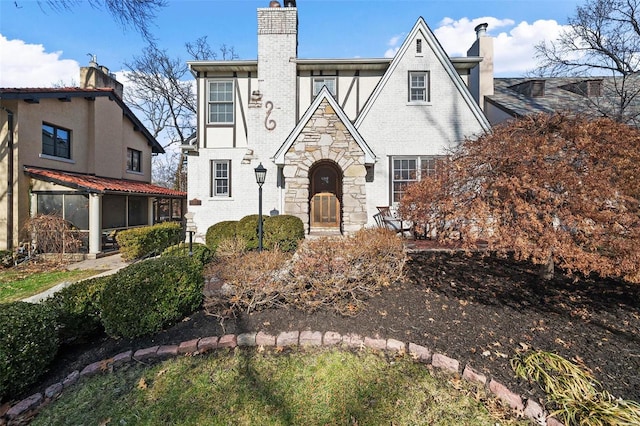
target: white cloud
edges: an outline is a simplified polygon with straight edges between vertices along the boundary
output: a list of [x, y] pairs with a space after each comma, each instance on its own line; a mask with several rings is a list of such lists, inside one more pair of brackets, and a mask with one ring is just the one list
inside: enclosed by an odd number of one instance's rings
[[544, 40], [553, 40], [558, 36], [563, 27], [554, 20], [540, 20], [530, 23], [523, 21], [516, 25], [512, 19], [500, 19], [492, 17], [482, 17], [470, 20], [466, 17], [456, 21], [450, 18], [443, 19], [434, 33], [448, 54], [453, 57], [458, 56], [466, 56], [466, 52], [476, 38], [474, 28], [481, 23], [488, 23], [488, 34], [494, 37], [494, 72], [496, 76], [520, 76], [536, 67], [535, 51], [534, 46]]
[[393, 58], [399, 49], [402, 42], [403, 42], [406, 35], [407, 34], [403, 33], [391, 37], [387, 43], [388, 49], [385, 51], [384, 56], [386, 58]]
[[2, 56], [0, 63], [0, 87], [10, 88], [25, 87], [51, 87], [62, 83], [67, 85], [78, 81], [79, 75], [79, 64], [76, 60], [61, 59], [62, 51], [49, 53], [45, 51], [45, 46], [38, 44], [28, 44], [21, 40], [9, 40], [0, 33], [0, 49]]

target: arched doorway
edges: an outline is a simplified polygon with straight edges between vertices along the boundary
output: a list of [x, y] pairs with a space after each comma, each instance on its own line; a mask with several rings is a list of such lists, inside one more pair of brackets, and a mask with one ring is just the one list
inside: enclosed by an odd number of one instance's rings
[[334, 228], [339, 230], [341, 226], [342, 179], [342, 172], [336, 164], [330, 161], [321, 161], [312, 167], [309, 174], [310, 182], [310, 190], [309, 194], [310, 198], [310, 228]]

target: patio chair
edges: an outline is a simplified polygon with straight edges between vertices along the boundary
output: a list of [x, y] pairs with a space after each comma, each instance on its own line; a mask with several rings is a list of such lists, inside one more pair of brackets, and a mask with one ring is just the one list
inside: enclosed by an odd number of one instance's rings
[[385, 228], [395, 232], [395, 233], [404, 237], [407, 236], [414, 237], [413, 230], [413, 224], [393, 216], [389, 207], [377, 207], [379, 213], [375, 214], [374, 218], [379, 227]]

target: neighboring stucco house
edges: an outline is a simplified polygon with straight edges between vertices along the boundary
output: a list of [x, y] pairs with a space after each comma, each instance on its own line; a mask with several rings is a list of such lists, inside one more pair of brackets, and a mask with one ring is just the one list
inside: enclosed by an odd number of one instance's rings
[[186, 194], [151, 184], [151, 156], [165, 151], [122, 100], [122, 86], [106, 69], [92, 62], [91, 66], [80, 68], [81, 88], [0, 88], [0, 173], [2, 184], [0, 191], [0, 249], [12, 249], [31, 238], [23, 232], [23, 225], [30, 215], [43, 214], [61, 215], [81, 231], [83, 242], [82, 250], [90, 256], [98, 255], [103, 249], [103, 236], [108, 231], [149, 224], [162, 220], [182, 218]]
[[484, 98], [484, 111], [489, 121], [493, 125], [512, 119], [535, 113], [546, 113], [561, 112], [598, 117], [606, 116], [636, 126], [640, 126], [640, 76], [628, 76], [625, 81], [620, 77], [606, 77], [590, 76], [588, 77], [550, 77], [528, 78], [495, 78], [494, 83], [494, 93]]
[[488, 131], [490, 126], [479, 105], [480, 99], [492, 92], [492, 39], [486, 35], [486, 25], [477, 26], [477, 39], [466, 57], [449, 58], [423, 19], [419, 18], [393, 59], [302, 59], [297, 56], [298, 15], [295, 1], [286, 1], [283, 8], [276, 2], [257, 10], [258, 60], [194, 61], [188, 64], [197, 82], [198, 106], [198, 130], [192, 143], [183, 147], [188, 156], [188, 207], [198, 238], [202, 238], [212, 224], [225, 220], [235, 220], [258, 211], [258, 189], [253, 170], [261, 163], [268, 171], [263, 190], [264, 214], [288, 214], [300, 217], [309, 233], [319, 230], [350, 233], [373, 223], [377, 206], [396, 206], [407, 185], [434, 171], [438, 158], [465, 139]]

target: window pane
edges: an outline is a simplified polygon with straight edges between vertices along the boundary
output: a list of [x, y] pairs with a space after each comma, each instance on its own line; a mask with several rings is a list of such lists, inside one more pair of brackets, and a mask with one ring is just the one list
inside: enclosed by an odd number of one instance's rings
[[64, 195], [64, 218], [71, 223], [77, 228], [81, 230], [89, 230], [89, 199], [87, 195], [77, 194], [79, 195]]
[[37, 194], [37, 213], [44, 215], [53, 215], [62, 217], [63, 213], [63, 196], [60, 194]]
[[230, 161], [214, 161], [213, 164], [213, 173], [212, 192], [214, 196], [230, 196]]
[[42, 153], [44, 154], [54, 156], [54, 127], [47, 125], [42, 125]]
[[128, 225], [131, 226], [146, 225], [148, 216], [147, 214], [148, 210], [148, 206], [147, 199], [143, 197], [128, 197]]
[[330, 93], [335, 96], [336, 89], [335, 91], [336, 79], [334, 78], [314, 78], [313, 83], [313, 96], [317, 95], [321, 90], [323, 86], [326, 86]]
[[104, 195], [102, 202], [102, 228], [120, 228], [126, 226], [126, 197], [122, 196], [118, 196]]

